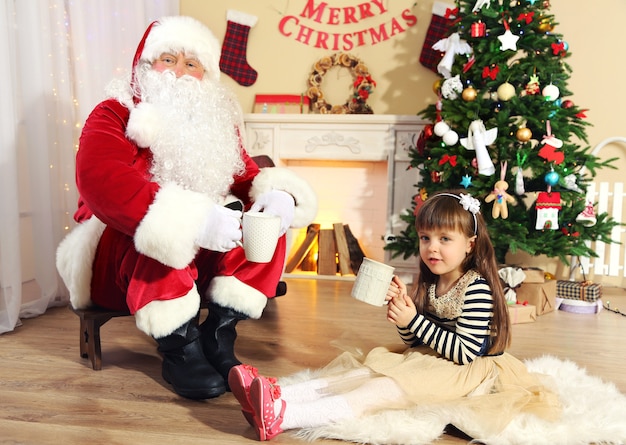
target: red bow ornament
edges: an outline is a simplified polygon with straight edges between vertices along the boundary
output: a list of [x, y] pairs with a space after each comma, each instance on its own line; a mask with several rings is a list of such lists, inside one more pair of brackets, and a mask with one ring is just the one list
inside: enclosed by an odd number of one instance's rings
[[517, 18], [517, 21], [521, 21], [519, 22], [525, 21], [528, 26], [533, 19], [534, 15], [534, 11], [530, 11], [532, 12], [522, 13], [521, 12]]
[[439, 160], [439, 165], [444, 165], [447, 161], [454, 168], [457, 164], [457, 155], [453, 155], [451, 156], [446, 154]]
[[555, 55], [555, 56], [565, 52], [565, 47], [564, 42], [560, 42], [558, 43], [553, 43], [551, 44], [553, 55]]
[[492, 79], [490, 80], [495, 80], [499, 72], [499, 67], [497, 66], [491, 68], [488, 66], [483, 67], [482, 78], [484, 79], [488, 77]]

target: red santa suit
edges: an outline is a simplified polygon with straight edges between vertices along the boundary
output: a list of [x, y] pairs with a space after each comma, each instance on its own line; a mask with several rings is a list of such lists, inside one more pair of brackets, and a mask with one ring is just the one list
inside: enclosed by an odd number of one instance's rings
[[[156, 130], [149, 105], [140, 101], [130, 88], [127, 96], [110, 98], [97, 105], [84, 125], [76, 160], [76, 180], [80, 197], [75, 219], [78, 224], [59, 245], [57, 256], [57, 267], [69, 290], [72, 307], [83, 308], [93, 304], [112, 309], [128, 309], [135, 315], [138, 328], [156, 338], [166, 336], [197, 313], [201, 297], [221, 306], [232, 309], [248, 317], [259, 319], [268, 299], [275, 295], [276, 287], [283, 270], [286, 245], [284, 235], [279, 240], [273, 260], [266, 264], [248, 262], [241, 247], [225, 252], [218, 252], [200, 248], [195, 241], [210, 208], [217, 202], [214, 198], [172, 182], [161, 184], [153, 179], [150, 169], [154, 157], [149, 145]], [[316, 196], [308, 184], [288, 169], [279, 167], [260, 169], [242, 148], [243, 172], [234, 176], [228, 192], [243, 202], [246, 209], [260, 196], [271, 190], [281, 190], [291, 194], [296, 204], [292, 227], [304, 227], [312, 221], [317, 211]], [[173, 21], [163, 20], [148, 29], [137, 50], [133, 68], [142, 61], [153, 62], [162, 52], [183, 50], [194, 53], [206, 69], [205, 76], [219, 78], [219, 42], [196, 21], [178, 17]]]

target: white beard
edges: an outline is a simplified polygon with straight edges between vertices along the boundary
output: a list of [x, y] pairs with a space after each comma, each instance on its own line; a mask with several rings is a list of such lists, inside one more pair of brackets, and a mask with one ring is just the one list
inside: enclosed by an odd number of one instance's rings
[[235, 176], [243, 172], [244, 166], [241, 156], [241, 142], [237, 130], [241, 125], [241, 112], [239, 106], [229, 91], [220, 83], [205, 79], [201, 81], [189, 76], [183, 76], [177, 79], [172, 72], [157, 72], [144, 65], [137, 73], [138, 88], [141, 92], [141, 101], [155, 105], [159, 111], [160, 121], [164, 124], [150, 148], [153, 154], [152, 166], [150, 171], [155, 181], [162, 185], [170, 182], [174, 182], [184, 188], [206, 194], [217, 202], [226, 196]]

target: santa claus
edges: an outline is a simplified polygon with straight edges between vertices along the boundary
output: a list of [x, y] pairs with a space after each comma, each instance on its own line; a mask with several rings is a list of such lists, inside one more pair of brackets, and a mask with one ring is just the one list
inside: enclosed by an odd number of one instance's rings
[[[212, 398], [226, 392], [228, 370], [240, 363], [233, 352], [238, 320], [261, 317], [268, 299], [274, 296], [283, 269], [286, 249], [285, 234], [289, 227], [304, 227], [316, 217], [316, 196], [308, 184], [286, 168], [259, 169], [242, 146], [242, 114], [234, 97], [219, 81], [220, 44], [208, 28], [192, 17], [165, 17], [149, 25], [137, 49], [130, 79], [114, 81], [108, 88], [108, 98], [96, 106], [84, 125], [76, 158], [76, 180], [80, 197], [75, 217], [78, 224], [58, 246], [57, 267], [70, 292], [71, 305], [76, 309], [95, 305], [114, 310], [130, 310], [139, 329], [155, 339], [163, 356], [162, 375], [179, 395], [194, 399]], [[281, 217], [281, 235], [272, 262], [250, 263], [239, 245], [241, 212], [224, 206], [233, 198], [242, 201], [245, 210], [258, 210]], [[201, 298], [208, 301], [209, 315], [200, 326], [197, 319]]]

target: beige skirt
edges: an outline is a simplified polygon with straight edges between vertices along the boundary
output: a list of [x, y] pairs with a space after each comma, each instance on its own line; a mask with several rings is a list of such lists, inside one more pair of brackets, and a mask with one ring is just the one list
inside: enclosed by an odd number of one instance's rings
[[356, 369], [368, 369], [367, 378], [378, 376], [389, 376], [404, 390], [407, 399], [394, 406], [381, 406], [380, 409], [405, 409], [410, 406], [436, 406], [445, 409], [462, 410], [464, 414], [471, 416], [479, 429], [495, 433], [502, 430], [518, 413], [534, 414], [550, 421], [557, 420], [562, 412], [558, 397], [543, 386], [538, 375], [530, 373], [521, 361], [507, 353], [497, 356], [480, 357], [466, 365], [459, 365], [441, 356], [426, 346], [409, 348], [401, 352], [393, 352], [384, 347], [375, 348], [364, 357], [358, 357], [348, 352], [343, 353], [322, 369], [322, 375], [335, 376], [331, 390], [335, 394], [347, 391], [364, 382], [353, 380], [349, 383], [336, 377], [346, 373], [354, 375]]

